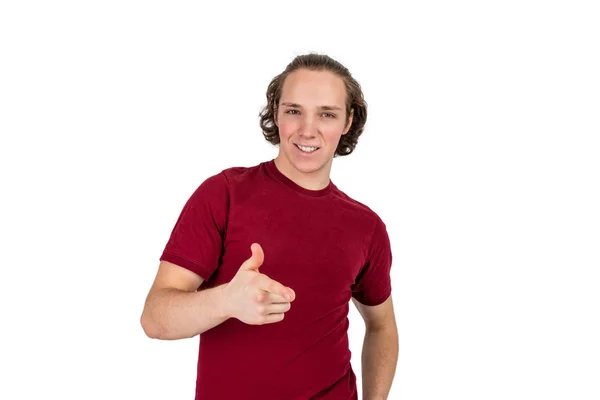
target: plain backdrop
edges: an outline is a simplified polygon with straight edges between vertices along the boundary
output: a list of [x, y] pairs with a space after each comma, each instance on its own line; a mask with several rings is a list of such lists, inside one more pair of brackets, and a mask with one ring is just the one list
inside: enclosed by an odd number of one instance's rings
[[[297, 55], [312, 51], [330, 55], [348, 67], [363, 88], [369, 108], [368, 123], [353, 155], [334, 160], [331, 178], [347, 194], [368, 205], [385, 220], [393, 247], [393, 295], [400, 338], [400, 355], [389, 399], [600, 399], [600, 78], [600, 15], [594, 1], [436, 1], [372, 2], [335, 1], [269, 2], [121, 1], [3, 1], [0, 6], [0, 252], [2, 256], [0, 300], [0, 399], [193, 399], [198, 337], [173, 342], [146, 338], [138, 321], [168, 236], [186, 200], [204, 179], [230, 166], [250, 166], [275, 157], [278, 149], [263, 140], [258, 121], [268, 83]], [[353, 305], [349, 316], [352, 363], [361, 389], [360, 358], [365, 325]]]

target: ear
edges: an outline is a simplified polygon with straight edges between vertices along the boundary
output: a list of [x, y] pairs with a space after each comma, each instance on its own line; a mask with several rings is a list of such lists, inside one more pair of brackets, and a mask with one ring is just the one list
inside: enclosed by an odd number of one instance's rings
[[347, 125], [345, 129], [344, 130], [343, 135], [347, 134], [349, 130], [352, 125], [353, 119], [354, 109], [352, 109], [349, 116]]

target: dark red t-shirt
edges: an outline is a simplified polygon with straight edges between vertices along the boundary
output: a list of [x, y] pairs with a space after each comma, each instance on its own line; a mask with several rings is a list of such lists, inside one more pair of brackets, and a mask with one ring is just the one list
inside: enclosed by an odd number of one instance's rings
[[230, 281], [251, 253], [250, 246], [253, 242], [260, 243], [264, 252], [264, 262], [258, 271], [295, 290], [296, 297], [282, 322], [263, 325], [247, 325], [234, 317], [200, 335], [196, 390], [196, 400], [302, 400], [315, 399], [342, 400], [357, 399], [356, 377], [350, 363], [351, 357], [347, 332], [349, 324], [348, 315], [351, 296], [366, 305], [378, 305], [391, 295], [390, 269], [392, 262], [390, 243], [385, 224], [374, 211], [340, 191], [332, 182], [322, 190], [311, 190], [301, 187], [280, 172], [274, 162], [270, 160], [251, 167], [232, 167], [208, 178], [196, 189], [184, 206], [160, 258], [193, 271], [205, 280], [201, 288], [210, 288]]

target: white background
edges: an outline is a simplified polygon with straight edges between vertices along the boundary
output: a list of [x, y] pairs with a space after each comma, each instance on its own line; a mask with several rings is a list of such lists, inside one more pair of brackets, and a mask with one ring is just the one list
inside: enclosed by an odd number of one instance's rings
[[[386, 223], [394, 252], [393, 295], [400, 336], [400, 357], [389, 399], [600, 399], [600, 143], [600, 16], [593, 1], [409, 1], [400, 3], [303, 1], [227, 3], [124, 1], [4, 1], [0, 7], [0, 166], [1, 182], [0, 399], [193, 399], [198, 338], [176, 341], [154, 341], [145, 336], [138, 320], [162, 250], [185, 201], [204, 178], [231, 166], [249, 166], [276, 157], [277, 149], [263, 140], [257, 120], [269, 81], [297, 55], [311, 51], [328, 54], [347, 66], [363, 87], [369, 107], [368, 124], [353, 155], [333, 161], [332, 180], [348, 194], [370, 206]], [[364, 325], [353, 305], [350, 313], [352, 364], [361, 386], [360, 355]]]

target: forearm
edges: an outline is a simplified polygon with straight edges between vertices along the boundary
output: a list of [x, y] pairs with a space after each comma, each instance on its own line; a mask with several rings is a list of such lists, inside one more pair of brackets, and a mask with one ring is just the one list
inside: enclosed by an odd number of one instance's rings
[[225, 284], [217, 287], [194, 292], [189, 292], [168, 288], [158, 290], [148, 297], [142, 317], [142, 325], [147, 335], [152, 338], [167, 340], [172, 340], [192, 337], [202, 333], [220, 324], [228, 319], [223, 307], [224, 295], [223, 291]]
[[394, 325], [387, 328], [373, 329], [366, 328], [361, 360], [362, 366], [362, 384], [363, 400], [386, 400], [389, 394], [395, 373], [398, 357], [398, 348], [399, 350], [397, 327]]

